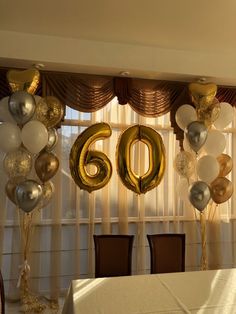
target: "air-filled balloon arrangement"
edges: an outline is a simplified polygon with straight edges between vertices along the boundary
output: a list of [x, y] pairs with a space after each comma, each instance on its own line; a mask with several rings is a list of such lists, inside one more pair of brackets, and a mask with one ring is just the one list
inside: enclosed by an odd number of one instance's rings
[[[23, 71], [11, 70], [7, 72], [7, 78], [12, 94], [0, 100], [0, 141], [0, 151], [4, 152], [5, 156], [3, 162], [3, 167], [9, 178], [5, 188], [6, 194], [11, 201], [19, 208], [23, 211], [24, 228], [26, 243], [29, 239], [30, 230], [33, 210], [45, 207], [51, 200], [54, 190], [53, 184], [50, 180], [57, 172], [59, 165], [59, 161], [56, 155], [52, 152], [57, 143], [58, 137], [56, 128], [59, 124], [63, 116], [64, 112], [62, 105], [57, 98], [48, 96], [43, 98], [35, 95], [39, 82], [40, 74], [37, 69], [29, 69]], [[22, 274], [29, 268], [27, 264], [27, 258], [28, 252], [24, 251], [24, 267], [22, 270]], [[26, 244], [24, 249], [26, 250]]]
[[[223, 131], [233, 121], [234, 109], [230, 104], [225, 102], [219, 102], [216, 97], [217, 85], [210, 83], [190, 83], [189, 90], [194, 106], [187, 104], [180, 106], [176, 112], [176, 121], [178, 125], [184, 132], [184, 149], [179, 152], [175, 158], [174, 163], [174, 168], [181, 177], [178, 188], [179, 195], [183, 200], [188, 199], [193, 206], [202, 214], [209, 203], [218, 205], [225, 202], [232, 196], [233, 190], [232, 182], [226, 177], [232, 169], [233, 164], [230, 156], [224, 153], [226, 145], [226, 140]], [[204, 215], [200, 215], [201, 220]]]

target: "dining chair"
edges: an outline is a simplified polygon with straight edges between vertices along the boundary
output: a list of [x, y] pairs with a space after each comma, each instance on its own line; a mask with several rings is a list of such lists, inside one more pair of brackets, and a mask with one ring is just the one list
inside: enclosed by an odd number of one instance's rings
[[0, 299], [1, 297], [0, 312], [1, 314], [5, 314], [5, 297], [4, 284], [2, 274], [0, 270]]
[[150, 249], [151, 270], [151, 274], [158, 273], [185, 272], [185, 234], [176, 234], [170, 233], [172, 234], [151, 234], [153, 235], [148, 234], [147, 237]]
[[132, 235], [94, 235], [95, 253], [95, 278], [102, 277], [126, 276], [131, 275], [132, 255], [132, 251], [134, 236]]

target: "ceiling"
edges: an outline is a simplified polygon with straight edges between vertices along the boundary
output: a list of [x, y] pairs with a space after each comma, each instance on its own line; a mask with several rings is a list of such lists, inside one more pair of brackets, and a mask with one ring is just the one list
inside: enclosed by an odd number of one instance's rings
[[[203, 76], [220, 84], [231, 85], [236, 85], [236, 21], [235, 17], [236, 7], [236, 0], [225, 1], [221, 0], [196, 1], [182, 0], [177, 1], [169, 0], [150, 0], [146, 1], [130, 0], [125, 0], [114, 1], [110, 0], [88, 1], [75, 0], [61, 1], [53, 0], [47, 1], [43, 0], [33, 2], [14, 0], [0, 0], [0, 39], [2, 43], [0, 50], [0, 66], [28, 66], [40, 62], [46, 65], [45, 69], [53, 70], [117, 75], [125, 71], [130, 72], [130, 76], [150, 78], [161, 78], [185, 80], [192, 80]], [[57, 51], [53, 51], [53, 47], [57, 47]]]

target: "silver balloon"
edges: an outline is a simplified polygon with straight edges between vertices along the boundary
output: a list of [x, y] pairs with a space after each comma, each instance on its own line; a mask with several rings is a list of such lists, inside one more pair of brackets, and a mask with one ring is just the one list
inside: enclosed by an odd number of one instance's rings
[[200, 211], [203, 211], [211, 198], [211, 192], [209, 187], [206, 182], [200, 181], [195, 181], [189, 188], [189, 199], [191, 203], [194, 207]]
[[21, 125], [25, 124], [25, 123], [31, 119], [34, 114], [36, 106], [35, 100], [33, 96], [30, 94], [26, 92], [22, 91], [17, 91], [10, 96], [8, 103], [8, 107], [11, 114], [17, 123]]
[[27, 180], [21, 183], [20, 183], [16, 186], [15, 193], [16, 200], [17, 204], [24, 212], [28, 213], [30, 212], [36, 207], [40, 200], [42, 196], [42, 189], [41, 185], [37, 182], [33, 180]]
[[199, 150], [204, 144], [207, 138], [207, 134], [208, 134], [207, 128], [203, 122], [197, 121], [193, 121], [187, 126], [186, 131], [186, 136], [189, 142], [191, 148], [196, 152], [200, 151]]
[[56, 145], [58, 141], [58, 136], [57, 132], [55, 128], [51, 128], [49, 129], [48, 130], [48, 142], [46, 146], [46, 150], [49, 151], [53, 150], [53, 149]]

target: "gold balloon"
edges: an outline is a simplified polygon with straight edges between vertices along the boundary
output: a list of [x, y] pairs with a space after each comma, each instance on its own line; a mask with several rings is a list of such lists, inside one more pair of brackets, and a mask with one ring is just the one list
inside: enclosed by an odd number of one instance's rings
[[51, 179], [56, 173], [58, 169], [59, 165], [59, 161], [57, 157], [52, 153], [50, 152], [44, 151], [42, 152], [41, 152], [35, 161], [35, 170], [38, 176], [42, 182], [45, 182]]
[[40, 209], [47, 206], [49, 202], [50, 202], [55, 190], [54, 187], [53, 183], [51, 181], [45, 182], [47, 183], [42, 184], [42, 196], [40, 200], [38, 206], [37, 204], [37, 209]]
[[216, 204], [220, 204], [226, 201], [232, 196], [233, 192], [233, 185], [231, 181], [224, 177], [218, 177], [218, 178], [214, 180], [211, 184], [211, 196], [213, 200]]
[[[95, 150], [90, 150], [90, 146], [97, 140], [104, 139], [110, 137], [112, 132], [110, 126], [106, 123], [98, 123], [89, 127], [85, 130], [78, 136], [71, 149], [70, 154], [70, 169], [72, 177], [77, 185], [82, 189], [91, 192], [99, 189], [105, 186], [109, 181], [111, 177], [112, 173], [112, 166], [110, 161], [107, 156], [103, 153]], [[95, 165], [97, 170], [94, 175], [89, 174], [86, 168], [89, 165]]]
[[232, 170], [233, 164], [232, 158], [228, 155], [226, 154], [222, 154], [217, 157], [218, 164], [219, 162], [220, 168], [219, 177], [224, 177]]
[[[141, 125], [135, 125], [125, 130], [121, 135], [117, 145], [116, 151], [116, 155], [117, 167], [118, 173], [124, 185], [129, 189], [133, 191], [138, 194], [145, 193], [150, 190], [156, 187], [160, 182], [163, 177], [165, 169], [165, 148], [161, 137], [154, 129]], [[133, 145], [136, 141], [141, 141], [147, 145], [149, 150], [149, 168], [145, 174], [141, 176], [135, 174], [131, 168], [131, 149]]]
[[8, 180], [7, 184], [6, 182], [5, 191], [7, 196], [16, 206], [17, 204], [15, 192], [16, 187], [19, 183], [24, 181], [24, 178], [16, 178]]
[[24, 149], [20, 148], [16, 151], [15, 151], [7, 153], [3, 161], [3, 164], [5, 172], [7, 173], [9, 177], [26, 177], [29, 173], [32, 167], [32, 157], [30, 153]]
[[180, 151], [176, 156], [174, 162], [174, 168], [177, 172], [180, 175], [189, 179], [194, 172], [195, 170], [195, 160], [192, 154], [188, 152], [184, 151]]
[[9, 70], [7, 73], [7, 79], [12, 92], [21, 91], [25, 91], [31, 94], [35, 94], [36, 91], [40, 80], [40, 74], [38, 70], [36, 69], [29, 69], [27, 70], [22, 70], [24, 71], [18, 70]]
[[197, 107], [198, 108], [200, 107], [205, 108], [209, 107], [212, 103], [215, 97], [217, 91], [217, 87], [215, 84], [211, 83], [190, 83], [189, 86], [189, 91], [191, 95], [192, 99], [192, 100]]
[[55, 97], [53, 96], [48, 96], [40, 99], [36, 106], [35, 115], [35, 119], [36, 119], [43, 123], [47, 128], [51, 128], [57, 126], [61, 121], [64, 115], [64, 108], [60, 101]]
[[219, 116], [220, 112], [220, 105], [219, 101], [215, 98], [212, 104], [205, 108], [204, 106], [203, 108], [201, 107], [197, 108], [196, 113], [197, 111], [197, 116], [199, 121], [203, 121], [204, 122], [206, 126], [210, 126], [216, 121]]

